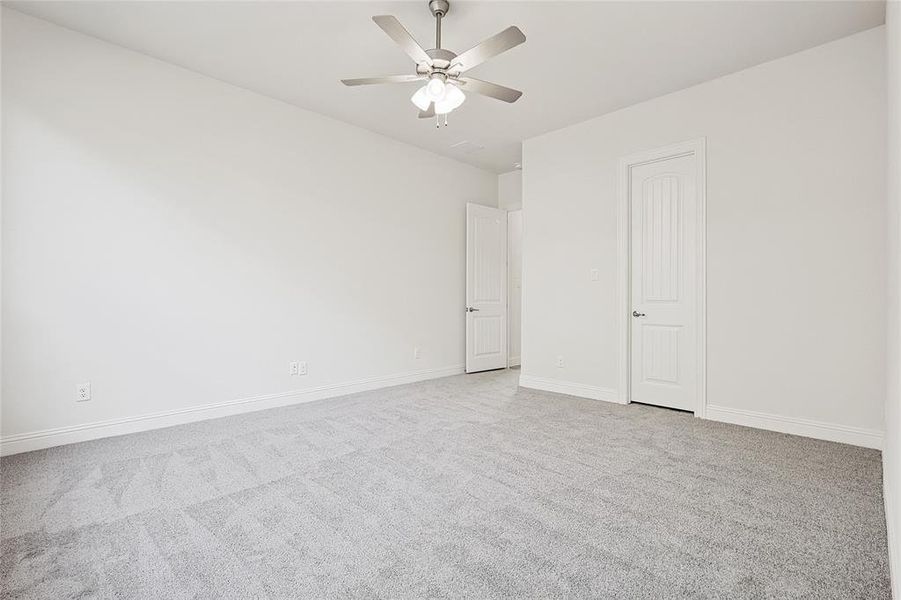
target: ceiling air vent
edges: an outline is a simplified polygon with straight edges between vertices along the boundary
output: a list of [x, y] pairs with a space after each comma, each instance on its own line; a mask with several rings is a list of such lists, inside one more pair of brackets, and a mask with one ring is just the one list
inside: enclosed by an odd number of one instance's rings
[[451, 145], [450, 148], [468, 155], [474, 154], [479, 152], [485, 149], [485, 146], [473, 142], [467, 141], [462, 141]]

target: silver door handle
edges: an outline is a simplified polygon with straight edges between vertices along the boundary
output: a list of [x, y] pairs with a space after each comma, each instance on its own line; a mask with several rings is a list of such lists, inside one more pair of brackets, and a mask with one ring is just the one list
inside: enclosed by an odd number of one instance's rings
[[632, 315], [634, 317], [644, 317], [647, 315], [644, 313], [640, 313], [636, 310], [633, 310]]
[[471, 307], [467, 307], [466, 310], [466, 312], [476, 312], [480, 311], [480, 309]]

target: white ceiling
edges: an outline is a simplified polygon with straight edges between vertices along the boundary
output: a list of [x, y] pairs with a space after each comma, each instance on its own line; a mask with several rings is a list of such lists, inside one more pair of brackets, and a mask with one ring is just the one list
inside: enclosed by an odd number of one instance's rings
[[[434, 120], [419, 120], [409, 98], [416, 88], [416, 83], [348, 88], [338, 82], [342, 78], [413, 72], [412, 62], [369, 18], [374, 14], [394, 14], [426, 48], [434, 46], [434, 23], [425, 0], [402, 2], [210, 2], [50, 1], [5, 3], [21, 11], [216, 78], [495, 172], [509, 172], [521, 158], [521, 140], [884, 23], [884, 2], [863, 1], [562, 2], [453, 0], [443, 27], [443, 46], [459, 53], [509, 25], [518, 25], [528, 37], [526, 43], [472, 70], [471, 75], [523, 90], [524, 96], [513, 105], [470, 94], [465, 105], [450, 115], [448, 128], [435, 129]], [[464, 140], [485, 148], [468, 154], [452, 146]]]

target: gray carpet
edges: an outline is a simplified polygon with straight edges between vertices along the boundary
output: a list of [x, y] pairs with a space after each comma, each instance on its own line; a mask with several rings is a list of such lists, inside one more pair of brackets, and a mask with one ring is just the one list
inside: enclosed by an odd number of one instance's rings
[[879, 452], [699, 420], [685, 414], [637, 405], [627, 407], [517, 388], [515, 371], [454, 377], [302, 405], [13, 456], [2, 460], [2, 553], [0, 574], [4, 598], [601, 598], [890, 598]]

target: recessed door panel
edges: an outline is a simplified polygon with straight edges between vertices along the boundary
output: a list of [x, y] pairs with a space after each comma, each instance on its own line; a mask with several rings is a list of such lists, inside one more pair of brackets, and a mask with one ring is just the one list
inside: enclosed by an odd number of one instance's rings
[[642, 182], [642, 221], [641, 232], [642, 258], [641, 301], [646, 302], [678, 302], [679, 295], [682, 253], [680, 246], [682, 239], [681, 225], [682, 221], [681, 209], [682, 183], [681, 178], [673, 173], [650, 177]]
[[472, 319], [474, 343], [473, 353], [475, 358], [482, 359], [500, 355], [503, 350], [501, 335], [504, 329], [501, 316], [493, 315], [473, 315]]
[[641, 324], [642, 335], [641, 340], [642, 354], [641, 367], [642, 371], [641, 378], [642, 383], [653, 383], [673, 385], [680, 385], [679, 373], [680, 335], [681, 327], [664, 325]]

